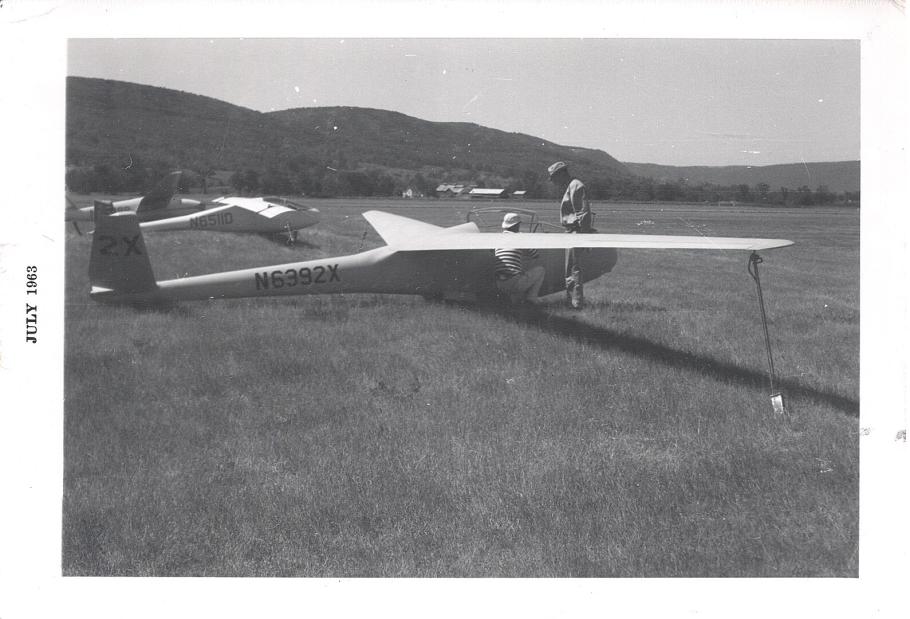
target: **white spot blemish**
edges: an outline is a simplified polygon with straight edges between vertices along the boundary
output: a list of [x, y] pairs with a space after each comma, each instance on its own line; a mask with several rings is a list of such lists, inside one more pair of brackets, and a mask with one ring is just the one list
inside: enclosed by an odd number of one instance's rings
[[300, 90], [299, 86], [294, 86], [294, 89], [297, 94], [298, 92], [299, 94]]
[[824, 101], [824, 99], [820, 98], [819, 100], [818, 98], [818, 103], [823, 103]]

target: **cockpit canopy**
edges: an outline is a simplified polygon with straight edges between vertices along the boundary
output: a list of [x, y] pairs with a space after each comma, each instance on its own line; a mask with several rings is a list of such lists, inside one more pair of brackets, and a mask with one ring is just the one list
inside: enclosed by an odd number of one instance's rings
[[297, 202], [295, 202], [287, 198], [278, 196], [268, 196], [261, 198], [266, 202], [273, 205], [282, 206], [296, 210], [309, 210], [309, 208]]

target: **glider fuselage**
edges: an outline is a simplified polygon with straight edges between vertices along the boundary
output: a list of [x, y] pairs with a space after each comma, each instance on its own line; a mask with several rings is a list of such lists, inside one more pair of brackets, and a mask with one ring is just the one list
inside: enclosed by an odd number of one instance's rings
[[[356, 293], [409, 294], [460, 300], [492, 299], [496, 297], [495, 260], [492, 250], [398, 252], [392, 247], [385, 246], [357, 254], [161, 281], [154, 290], [131, 293], [98, 287], [93, 288], [91, 298], [101, 302], [136, 303], [227, 298]], [[527, 267], [543, 266], [546, 273], [540, 296], [564, 290], [565, 250], [540, 250], [536, 259], [529, 261]], [[577, 249], [585, 282], [611, 271], [617, 260], [617, 251], [612, 248]], [[109, 251], [123, 253], [131, 249], [114, 244]]]
[[[114, 201], [110, 203], [113, 211], [117, 213], [128, 212], [137, 213], [141, 221], [153, 221], [159, 219], [170, 218], [197, 213], [203, 208], [201, 201], [173, 196], [164, 207], [154, 210], [137, 212], [142, 198], [140, 197]], [[66, 214], [66, 221], [94, 221], [95, 205], [76, 209], [70, 209]]]
[[258, 198], [226, 197], [215, 200], [208, 204], [206, 210], [194, 211], [182, 216], [169, 216], [167, 218], [141, 224], [142, 231], [157, 231], [190, 230], [272, 234], [295, 231], [315, 225], [319, 220], [319, 213], [318, 209], [297, 204], [289, 200], [274, 198]]

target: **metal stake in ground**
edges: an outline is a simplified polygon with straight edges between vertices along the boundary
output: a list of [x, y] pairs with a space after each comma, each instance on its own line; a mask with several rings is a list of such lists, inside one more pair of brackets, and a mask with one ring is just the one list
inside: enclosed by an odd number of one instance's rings
[[754, 251], [750, 254], [748, 266], [748, 273], [755, 280], [757, 292], [761, 319], [766, 347], [769, 372], [770, 395], [773, 409], [776, 414], [785, 414], [786, 410], [784, 405], [783, 396], [780, 392], [775, 389], [775, 372], [767, 321], [766, 313], [764, 305], [758, 266], [764, 260]]

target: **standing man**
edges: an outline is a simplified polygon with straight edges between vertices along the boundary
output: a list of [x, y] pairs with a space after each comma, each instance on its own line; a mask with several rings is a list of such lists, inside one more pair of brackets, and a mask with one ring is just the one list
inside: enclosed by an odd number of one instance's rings
[[[587, 198], [584, 184], [578, 179], [572, 177], [565, 162], [560, 161], [549, 166], [548, 171], [550, 180], [563, 194], [560, 206], [561, 223], [568, 233], [592, 233], [592, 222], [593, 218]], [[565, 270], [567, 299], [572, 308], [581, 309], [584, 303], [583, 296], [583, 282], [576, 249], [570, 247], [566, 252]]]
[[[503, 248], [494, 250], [496, 261], [495, 273], [499, 292], [508, 296], [512, 304], [525, 303], [536, 304], [541, 286], [545, 275], [545, 269], [539, 265], [526, 269], [524, 263], [525, 258], [533, 260], [539, 256], [536, 249]], [[519, 233], [521, 218], [517, 213], [507, 213], [504, 217], [502, 224], [502, 231], [506, 234]]]

